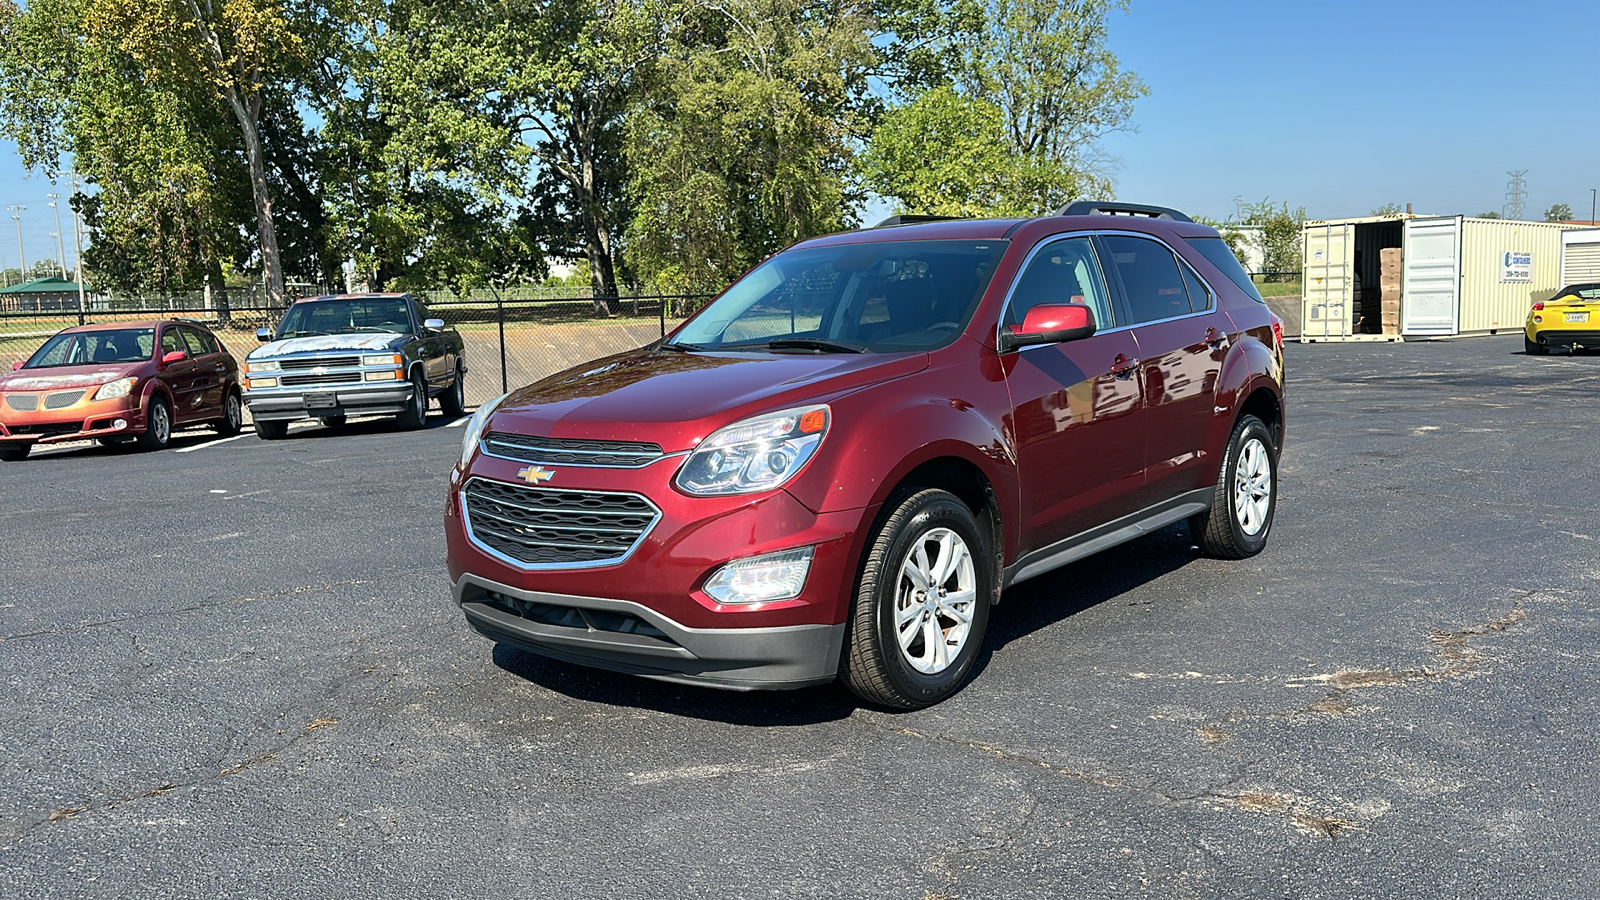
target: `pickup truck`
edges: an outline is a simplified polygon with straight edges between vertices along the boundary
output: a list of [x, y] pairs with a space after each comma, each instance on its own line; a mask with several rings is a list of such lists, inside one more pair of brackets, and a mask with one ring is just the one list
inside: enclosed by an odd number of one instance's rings
[[430, 318], [420, 300], [408, 294], [377, 293], [305, 297], [290, 306], [275, 331], [263, 328], [256, 332], [261, 344], [247, 355], [244, 399], [259, 437], [269, 440], [285, 438], [291, 421], [314, 417], [331, 426], [342, 425], [349, 416], [395, 415], [402, 430], [423, 427], [430, 398], [438, 398], [443, 414], [454, 418], [464, 411], [464, 339], [440, 319]]

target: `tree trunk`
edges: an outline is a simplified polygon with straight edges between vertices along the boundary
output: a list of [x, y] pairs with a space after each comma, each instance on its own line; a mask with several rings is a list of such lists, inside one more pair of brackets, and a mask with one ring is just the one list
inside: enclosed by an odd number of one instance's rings
[[243, 101], [232, 87], [228, 91], [229, 104], [239, 121], [249, 164], [252, 192], [257, 215], [258, 235], [262, 260], [262, 274], [270, 305], [279, 309], [288, 306], [270, 195], [259, 131], [256, 123], [261, 103], [259, 93]]
[[214, 254], [208, 254], [208, 258], [206, 280], [212, 291], [216, 318], [219, 328], [227, 328], [231, 321], [231, 311], [228, 290], [220, 262]]

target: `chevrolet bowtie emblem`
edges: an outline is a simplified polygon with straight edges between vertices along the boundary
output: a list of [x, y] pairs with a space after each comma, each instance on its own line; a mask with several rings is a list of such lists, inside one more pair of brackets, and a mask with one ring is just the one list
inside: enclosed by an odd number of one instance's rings
[[552, 479], [555, 473], [538, 466], [531, 466], [518, 471], [517, 475], [528, 483], [536, 485], [548, 480]]

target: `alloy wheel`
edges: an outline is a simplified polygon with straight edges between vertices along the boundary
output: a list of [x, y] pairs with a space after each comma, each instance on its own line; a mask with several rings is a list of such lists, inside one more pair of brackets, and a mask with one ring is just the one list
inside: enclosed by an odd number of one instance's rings
[[929, 530], [915, 541], [900, 568], [895, 593], [894, 627], [898, 646], [905, 661], [915, 670], [926, 675], [938, 674], [948, 668], [961, 653], [970, 635], [977, 596], [972, 554], [963, 538], [951, 529], [940, 527]]
[[1267, 523], [1271, 504], [1273, 486], [1271, 466], [1267, 449], [1261, 440], [1252, 436], [1242, 447], [1235, 467], [1233, 491], [1234, 515], [1241, 529], [1245, 534], [1253, 536], [1261, 532]]

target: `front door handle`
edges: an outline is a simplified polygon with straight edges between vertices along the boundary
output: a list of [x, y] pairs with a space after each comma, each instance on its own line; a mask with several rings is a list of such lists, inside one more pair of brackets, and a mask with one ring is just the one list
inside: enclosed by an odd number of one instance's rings
[[1131, 376], [1139, 365], [1140, 360], [1128, 358], [1120, 353], [1114, 360], [1110, 369], [1111, 374], [1120, 379], [1125, 379]]

